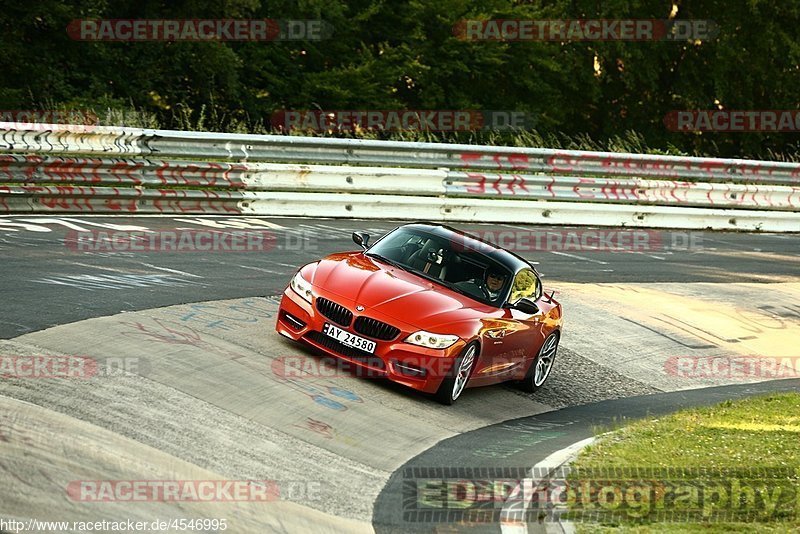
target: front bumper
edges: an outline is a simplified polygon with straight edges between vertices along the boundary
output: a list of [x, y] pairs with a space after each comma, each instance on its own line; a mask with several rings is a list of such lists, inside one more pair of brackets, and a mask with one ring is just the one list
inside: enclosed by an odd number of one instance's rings
[[[398, 324], [398, 320], [372, 312], [363, 313], [369, 317], [398, 327], [402, 332], [391, 341], [384, 341], [370, 337], [355, 331], [352, 327], [343, 327], [322, 315], [317, 309], [294, 292], [291, 288], [286, 288], [279, 307], [276, 331], [288, 338], [305, 343], [349, 363], [362, 371], [359, 375], [388, 378], [393, 381], [427, 393], [436, 393], [443, 379], [450, 373], [455, 358], [466, 344], [462, 339], [447, 349], [439, 351], [402, 342], [412, 331], [407, 325]], [[325, 322], [376, 342], [374, 355], [344, 345], [322, 333]], [[344, 306], [353, 313], [353, 323], [359, 315], [351, 304], [336, 295], [314, 295], [314, 301], [321, 296]]]

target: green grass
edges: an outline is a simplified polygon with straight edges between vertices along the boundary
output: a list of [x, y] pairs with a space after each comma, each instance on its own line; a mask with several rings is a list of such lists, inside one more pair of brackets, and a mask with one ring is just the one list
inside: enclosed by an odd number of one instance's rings
[[705, 525], [697, 524], [662, 523], [642, 526], [596, 526], [580, 525], [577, 530], [581, 534], [615, 534], [619, 533], [630, 534], [680, 534], [685, 533], [689, 534], [704, 533], [712, 534], [723, 533], [733, 533], [750, 532], [759, 534], [797, 532], [798, 524], [776, 523], [725, 523]]
[[[633, 512], [624, 503], [612, 513], [596, 504], [570, 506], [571, 510], [578, 514], [592, 506], [601, 513], [596, 518], [576, 517], [579, 532], [606, 532], [611, 530], [629, 532], [735, 532], [739, 531], [770, 532], [800, 531], [800, 429], [800, 394], [793, 393], [753, 398], [736, 402], [727, 401], [712, 407], [691, 409], [660, 418], [638, 421], [600, 437], [593, 445], [585, 449], [572, 466], [577, 474], [570, 475], [574, 484], [595, 478], [597, 488], [604, 485], [600, 470], [627, 469], [617, 480], [605, 484], [625, 488], [638, 487], [653, 488], [666, 481], [666, 487], [699, 488], [699, 500], [692, 501], [693, 513], [683, 509], [668, 496], [662, 502], [662, 513], [681, 512], [678, 518], [666, 519], [652, 511], [655, 499]], [[732, 499], [734, 483], [757, 490], [755, 503]], [[770, 513], [760, 498], [759, 488], [764, 488], [777, 498], [775, 508]], [[727, 515], [736, 501], [740, 511], [748, 510], [749, 515], [734, 517]], [[651, 476], [631, 473], [634, 468], [652, 468], [656, 474]], [[722, 492], [704, 501], [703, 494], [721, 488]], [[667, 469], [679, 474], [670, 477], [659, 471]], [[724, 470], [740, 470], [732, 473]]]
[[[459, 132], [403, 131], [360, 130], [356, 132], [326, 132], [293, 130], [290, 135], [321, 137], [334, 137], [419, 142], [462, 143], [466, 144], [548, 148], [568, 150], [588, 150], [653, 154], [711, 156], [711, 154], [688, 154], [673, 146], [660, 149], [648, 146], [643, 135], [633, 131], [629, 131], [602, 141], [596, 140], [585, 134], [572, 136], [555, 132], [541, 133], [532, 129], [511, 131], [481, 131]], [[204, 106], [199, 109], [190, 109], [185, 106], [178, 106], [160, 115], [131, 106], [126, 108], [114, 107], [93, 107], [89, 112], [96, 118], [99, 125], [157, 129], [161, 128], [188, 131], [205, 131], [250, 134], [276, 134], [268, 119], [256, 119], [243, 114], [234, 116], [221, 114], [212, 106]], [[50, 105], [52, 109], [69, 110], [64, 106]]]
[[[359, 129], [355, 131], [336, 131], [292, 130], [288, 135], [442, 143], [459, 143], [477, 145], [546, 148], [561, 150], [583, 150], [661, 155], [709, 157], [732, 157], [771, 161], [800, 162], [800, 145], [788, 145], [782, 150], [775, 150], [767, 143], [757, 150], [726, 152], [730, 142], [720, 147], [713, 138], [701, 143], [687, 143], [662, 140], [655, 146], [639, 131], [627, 130], [598, 139], [586, 133], [567, 133], [556, 130], [523, 129], [502, 131], [488, 130], [445, 132], [411, 130], [407, 131], [387, 131], [371, 129]], [[71, 111], [84, 114], [93, 125], [189, 131], [224, 132], [243, 134], [285, 134], [273, 128], [268, 110], [255, 117], [242, 110], [226, 111], [215, 105], [213, 99], [206, 105], [194, 108], [182, 103], [169, 106], [155, 104], [149, 108], [112, 98], [80, 100], [61, 103], [46, 99], [28, 107], [45, 111], [56, 110], [69, 117]]]

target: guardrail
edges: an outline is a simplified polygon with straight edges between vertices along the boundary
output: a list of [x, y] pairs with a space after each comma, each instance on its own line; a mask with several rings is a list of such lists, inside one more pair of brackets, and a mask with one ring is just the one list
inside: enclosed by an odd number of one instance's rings
[[260, 135], [247, 135], [62, 125], [37, 125], [31, 130], [0, 122], [0, 185], [0, 213], [34, 212], [125, 213], [197, 213], [323, 216], [366, 218], [416, 218], [469, 221], [794, 231], [800, 231], [800, 164], [793, 163], [526, 148]]

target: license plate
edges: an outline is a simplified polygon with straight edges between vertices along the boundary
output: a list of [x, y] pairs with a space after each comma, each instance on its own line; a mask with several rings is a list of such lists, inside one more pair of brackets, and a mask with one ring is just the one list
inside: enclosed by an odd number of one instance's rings
[[322, 332], [345, 345], [370, 353], [374, 353], [376, 346], [375, 342], [364, 338], [346, 331], [331, 324], [325, 323], [323, 327]]

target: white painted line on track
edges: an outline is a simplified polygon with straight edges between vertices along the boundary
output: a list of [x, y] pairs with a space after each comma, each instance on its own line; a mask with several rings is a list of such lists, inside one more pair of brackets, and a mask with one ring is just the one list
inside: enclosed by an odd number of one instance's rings
[[739, 250], [739, 246], [735, 243], [721, 239], [713, 239], [709, 237], [708, 237], [707, 233], [703, 234], [702, 238], [703, 242], [708, 241], [716, 243], [719, 243], [731, 246], [734, 250]]
[[78, 225], [85, 225], [117, 231], [136, 231], [149, 232], [150, 230], [143, 226], [135, 225], [121, 225], [113, 223], [102, 223], [86, 221], [73, 217], [40, 217], [38, 218], [28, 218], [20, 220], [34, 224], [42, 225], [43, 224], [57, 224], [79, 232], [86, 232], [90, 231]]
[[[323, 228], [335, 231], [338, 233], [350, 234], [353, 232], [350, 230], [342, 228], [338, 228], [320, 224], [316, 224], [318, 225], [313, 225], [313, 227]], [[302, 226], [309, 226], [307, 225], [299, 225]]]
[[[552, 473], [565, 464], [571, 461], [581, 450], [595, 441], [596, 437], [590, 437], [575, 443], [563, 449], [554, 452], [531, 468], [530, 477], [521, 481], [510, 494], [501, 512], [501, 533], [522, 534], [528, 532], [528, 526], [525, 520], [526, 512], [536, 490], [548, 481]], [[559, 522], [546, 525], [546, 532], [574, 532], [574, 525]], [[521, 501], [516, 497], [521, 494], [523, 498], [521, 510], [517, 505]]]
[[664, 261], [666, 258], [663, 257], [650, 254], [640, 251], [631, 251], [631, 252], [649, 257], [655, 259]]
[[276, 271], [267, 269], [260, 267], [249, 266], [247, 265], [233, 264], [221, 261], [217, 261], [216, 264], [220, 265], [231, 266], [249, 270], [253, 270], [270, 274], [281, 275], [286, 275], [286, 273], [281, 271]]
[[353, 232], [350, 230], [331, 227], [324, 225], [306, 225], [302, 224], [297, 227], [298, 232], [305, 237], [313, 236], [314, 237], [324, 239], [343, 239], [350, 236]]
[[154, 269], [175, 274], [179, 274], [185, 276], [196, 278], [204, 278], [201, 276], [190, 273], [182, 271], [158, 266], [142, 262], [141, 265]]
[[262, 226], [273, 229], [285, 229], [286, 227], [263, 219], [250, 217], [244, 217], [239, 220], [253, 224], [258, 226]]
[[608, 265], [608, 262], [600, 261], [602, 260], [597, 260], [573, 254], [563, 252], [555, 251], [548, 251], [551, 253], [556, 255], [568, 257], [601, 265]]
[[285, 273], [278, 271], [274, 271], [262, 268], [243, 265], [235, 265], [238, 267], [244, 269], [253, 270], [267, 273], [272, 274], [284, 275]]
[[68, 260], [60, 260], [61, 263], [66, 263], [77, 266], [84, 267], [101, 270], [114, 272], [122, 274], [130, 274], [129, 270], [96, 265], [70, 261]]
[[299, 266], [295, 264], [290, 264], [268, 260], [262, 260], [266, 263], [276, 265], [293, 269], [297, 269]]
[[759, 234], [759, 235], [767, 237], [772, 237], [778, 239], [797, 239], [797, 234], [783, 235], [779, 234], [767, 233], [762, 233], [764, 234]]

